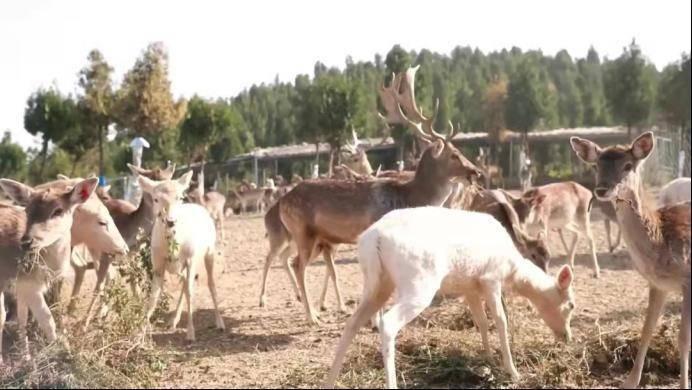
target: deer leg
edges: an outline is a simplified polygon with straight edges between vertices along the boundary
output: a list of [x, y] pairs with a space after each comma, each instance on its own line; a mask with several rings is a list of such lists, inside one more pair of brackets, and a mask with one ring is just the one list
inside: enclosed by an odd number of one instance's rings
[[566, 229], [572, 233], [574, 234], [573, 239], [570, 247], [568, 253], [570, 266], [571, 266], [573, 270], [575, 266], [575, 257], [577, 248], [577, 244], [581, 233], [579, 231], [568, 225], [564, 228]]
[[215, 314], [215, 320], [217, 329], [223, 330], [225, 329], [225, 325], [218, 306], [218, 298], [215, 284], [214, 275], [214, 256], [213, 249], [210, 249], [205, 258], [205, 266], [207, 274], [207, 279], [208, 287], [212, 300], [214, 306]]
[[291, 263], [291, 255], [294, 250], [289, 244], [280, 254], [281, 263], [282, 263], [289, 277], [290, 283], [294, 290], [295, 295], [298, 302], [301, 302], [300, 290], [297, 284], [295, 272], [293, 267]]
[[334, 360], [323, 388], [334, 388], [334, 383], [343, 365], [343, 361], [348, 348], [356, 334], [358, 330], [366, 324], [369, 318], [382, 308], [391, 294], [394, 288], [390, 281], [381, 280], [373, 292], [364, 283], [364, 288], [363, 299], [354, 313], [347, 322], [341, 337], [336, 351]]
[[96, 269], [97, 275], [97, 279], [96, 284], [92, 298], [90, 303], [87, 309], [86, 315], [84, 321], [83, 329], [86, 330], [91, 320], [94, 307], [96, 306], [97, 302], [99, 302], [103, 291], [103, 287], [107, 278], [110, 265], [110, 260], [107, 256], [103, 256], [103, 257], [99, 263], [95, 263], [94, 265], [99, 267]]
[[185, 293], [184, 291], [185, 287], [181, 281], [180, 286], [180, 290], [178, 299], [175, 310], [174, 315], [169, 323], [169, 329], [172, 333], [176, 329], [178, 324], [181, 317], [183, 306], [183, 300]]
[[192, 259], [186, 259], [185, 261], [189, 262], [187, 269], [186, 282], [186, 286], [184, 286], [185, 295], [187, 303], [188, 315], [187, 331], [186, 340], [189, 342], [195, 342], [195, 331], [193, 318], [194, 310], [193, 298], [194, 298], [195, 273]]
[[261, 283], [260, 299], [259, 306], [261, 308], [265, 306], [265, 298], [266, 284], [268, 272], [272, 264], [276, 257], [277, 253], [281, 247], [277, 245], [273, 245], [270, 241], [270, 248], [268, 253], [265, 259], [262, 276]]
[[[435, 289], [425, 288], [419, 288], [415, 285], [408, 285], [411, 289], [402, 289], [399, 291], [406, 291], [405, 295], [398, 296], [393, 306], [382, 316], [380, 333], [381, 339], [381, 351], [385, 367], [385, 371], [387, 388], [393, 389], [397, 387], [396, 379], [395, 356], [395, 340], [398, 333], [403, 327], [419, 315], [424, 309], [430, 305], [435, 293]], [[439, 286], [439, 280], [437, 284], [432, 281], [431, 285]]]
[[622, 387], [625, 388], [636, 388], [640, 381], [647, 351], [659, 318], [663, 309], [666, 297], [666, 292], [650, 286], [649, 293], [649, 303], [647, 309], [646, 317], [643, 328], [636, 358], [632, 370], [628, 376]]
[[6, 317], [5, 303], [4, 292], [4, 287], [0, 285], [0, 367], [4, 366], [3, 365], [3, 358], [2, 354], [3, 348], [3, 342], [4, 328]]
[[582, 223], [583, 229], [589, 242], [592, 261], [593, 275], [596, 279], [600, 277], [600, 268], [598, 262], [596, 251], [596, 247], [590, 225], [590, 221], [589, 214], [586, 214]]
[[57, 337], [56, 332], [56, 325], [49, 308], [43, 296], [40, 291], [26, 291], [24, 295], [27, 300], [27, 304], [32, 313], [42, 330], [48, 342], [51, 343], [55, 341]]
[[508, 337], [508, 327], [506, 315], [501, 300], [501, 294], [500, 285], [492, 286], [486, 294], [486, 299], [492, 314], [495, 320], [495, 323], [498, 330], [502, 355], [503, 364], [506, 370], [510, 375], [513, 381], [517, 381], [520, 377], [514, 365], [510, 349]]
[[86, 267], [76, 266], [73, 265], [74, 272], [75, 274], [73, 286], [70, 299], [67, 310], [68, 314], [72, 315], [76, 310], [78, 299], [78, 295], [82, 285], [86, 271]]
[[311, 306], [309, 295], [306, 290], [305, 279], [305, 273], [307, 265], [316, 252], [315, 248], [317, 244], [314, 239], [293, 237], [298, 245], [298, 254], [293, 264], [297, 278], [297, 282], [301, 295], [306, 313], [307, 320], [310, 325], [319, 325], [318, 317], [315, 315]]
[[680, 369], [680, 388], [685, 389], [689, 388], [688, 376], [689, 370], [689, 365], [690, 343], [692, 342], [691, 329], [691, 307], [692, 303], [690, 278], [688, 276], [684, 290], [681, 314], [681, 321], [679, 339]]
[[468, 304], [472, 314], [473, 320], [481, 335], [484, 356], [485, 355], [488, 359], [491, 355], [488, 338], [488, 327], [489, 329], [488, 321], [482, 302], [478, 296], [472, 295], [468, 295], [465, 297], [467, 304]]
[[615, 248], [613, 246], [611, 238], [611, 225], [610, 220], [606, 218], [603, 222], [604, 222], [604, 226], [606, 234], [606, 236], [608, 244], [609, 252], [613, 253]]
[[[322, 251], [327, 265], [327, 275], [329, 275], [333, 281], [337, 300], [337, 304], [339, 312], [346, 313], [346, 309], [340, 292], [340, 288], [338, 280], [338, 276], [334, 262], [334, 255], [336, 251], [335, 247], [331, 247]], [[324, 290], [321, 302], [321, 307], [324, 308], [324, 299], [326, 295], [326, 290], [328, 282], [328, 278], [325, 278]]]
[[[570, 249], [569, 249], [567, 244], [563, 233], [563, 229], [558, 229], [559, 235], [562, 243], [565, 250], [565, 253], [569, 253]], [[547, 234], [545, 237], [547, 238]]]

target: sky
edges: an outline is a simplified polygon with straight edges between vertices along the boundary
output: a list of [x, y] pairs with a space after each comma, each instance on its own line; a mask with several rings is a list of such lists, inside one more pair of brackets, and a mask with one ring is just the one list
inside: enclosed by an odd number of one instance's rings
[[23, 129], [23, 113], [28, 96], [39, 87], [57, 86], [63, 93], [76, 93], [77, 72], [86, 65], [86, 56], [91, 49], [98, 48], [114, 68], [116, 84], [150, 42], [163, 41], [169, 51], [172, 88], [175, 96], [230, 97], [254, 84], [271, 82], [278, 76], [281, 81], [292, 81], [298, 73], [312, 73], [314, 63], [319, 60], [329, 66], [343, 67], [348, 54], [355, 60], [373, 60], [375, 53], [386, 54], [395, 43], [409, 50], [427, 49], [448, 54], [457, 45], [477, 47], [485, 52], [516, 46], [524, 50], [539, 49], [550, 56], [564, 48], [574, 57], [584, 57], [589, 47], [594, 46], [602, 57], [615, 58], [634, 37], [651, 61], [660, 69], [690, 50], [690, 0], [627, 1], [492, 0], [474, 1], [344, 0], [340, 1], [278, 0], [227, 1], [91, 0], [23, 0], [19, 1], [0, 1], [0, 132], [10, 129], [14, 140], [26, 147], [38, 142]]

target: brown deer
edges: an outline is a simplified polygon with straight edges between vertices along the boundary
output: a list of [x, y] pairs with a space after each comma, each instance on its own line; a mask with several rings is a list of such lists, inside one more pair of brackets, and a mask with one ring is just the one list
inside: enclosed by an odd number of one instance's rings
[[682, 292], [683, 298], [682, 302], [679, 341], [680, 367], [680, 388], [688, 388], [689, 355], [691, 338], [690, 334], [691, 286], [690, 251], [691, 244], [690, 213], [690, 202], [680, 203], [656, 209], [647, 202], [647, 192], [642, 184], [641, 173], [643, 164], [654, 149], [655, 141], [652, 131], [638, 136], [630, 145], [620, 145], [603, 148], [591, 141], [577, 137], [570, 138], [571, 146], [579, 158], [589, 164], [595, 164], [598, 172], [594, 194], [599, 200], [610, 201], [614, 206], [617, 218], [622, 229], [622, 235], [635, 269], [649, 282], [649, 302], [638, 351], [633, 368], [623, 385], [624, 388], [634, 388], [639, 384], [648, 348], [668, 294]]
[[190, 201], [201, 205], [207, 209], [214, 220], [217, 231], [220, 232], [220, 237], [222, 241], [225, 240], [224, 211], [224, 207], [227, 199], [220, 193], [216, 191], [205, 191], [204, 186], [204, 167], [203, 165], [198, 174], [196, 187], [188, 192], [187, 196]]
[[496, 184], [499, 187], [504, 187], [504, 180], [502, 168], [500, 166], [488, 163], [488, 156], [481, 147], [479, 149], [479, 154], [476, 158], [475, 162], [478, 167], [483, 171], [484, 175], [485, 183], [485, 187], [489, 189], [492, 183]]
[[[134, 250], [137, 243], [137, 236], [140, 229], [149, 237], [154, 223], [153, 202], [150, 194], [143, 192], [140, 204], [136, 207], [125, 200], [112, 198], [103, 202], [105, 206], [113, 219], [116, 227], [130, 250]], [[95, 289], [95, 295], [88, 307], [83, 326], [87, 327], [91, 318], [92, 310], [96, 305], [100, 293], [109, 275], [109, 271], [113, 258], [109, 256], [99, 256], [92, 256], [93, 266], [97, 274], [97, 279]], [[68, 308], [68, 312], [74, 312], [87, 268], [91, 268], [89, 264], [78, 264], [72, 263], [75, 273], [75, 278]], [[135, 176], [141, 175], [156, 180], [169, 180], [175, 172], [175, 163], [165, 169], [146, 169], [127, 164], [129, 168]], [[107, 307], [103, 306], [101, 310], [101, 315], [105, 314]]]
[[[20, 331], [20, 339], [28, 357], [28, 346], [26, 334], [26, 325], [30, 309], [50, 343], [56, 339], [56, 331], [55, 322], [43, 295], [49, 284], [64, 275], [70, 263], [74, 214], [77, 208], [89, 200], [96, 187], [98, 179], [91, 178], [79, 182], [72, 186], [61, 188], [51, 187], [44, 189], [36, 189], [8, 179], [0, 179], [0, 187], [18, 204], [25, 209], [13, 206], [0, 206], [0, 332], [2, 334], [5, 319], [4, 292], [13, 283], [15, 284], [17, 315]], [[113, 221], [106, 221], [98, 228], [92, 227], [92, 234], [104, 237], [100, 250], [111, 253], [127, 253], [127, 248], [118, 232], [107, 229]]]
[[463, 156], [451, 142], [454, 130], [450, 123], [450, 130], [446, 138], [432, 128], [439, 105], [435, 105], [435, 113], [429, 118], [424, 116], [415, 103], [414, 86], [416, 67], [394, 77], [392, 85], [388, 88], [382, 87], [395, 102], [400, 122], [407, 123], [428, 146], [422, 155], [413, 180], [406, 182], [391, 180], [363, 181], [314, 180], [302, 182], [278, 201], [281, 221], [297, 246], [298, 255], [293, 263], [302, 300], [309, 324], [317, 324], [318, 320], [312, 309], [305, 285], [305, 268], [321, 249], [324, 254], [328, 270], [338, 292], [338, 280], [333, 262], [334, 245], [345, 243], [354, 243], [360, 233], [386, 213], [394, 209], [430, 205], [442, 205], [452, 190], [451, 178], [460, 177], [474, 182], [481, 174], [480, 170]]
[[550, 259], [550, 253], [543, 232], [539, 232], [536, 238], [529, 236], [523, 229], [515, 210], [508, 200], [506, 193], [502, 190], [482, 190], [474, 195], [470, 204], [466, 209], [472, 211], [484, 212], [491, 215], [501, 223], [512, 239], [519, 252], [526, 258], [530, 260], [545, 272], [548, 272], [548, 267]]
[[[569, 258], [569, 262], [573, 269], [577, 243], [580, 237], [586, 237], [590, 244], [593, 272], [593, 276], [598, 278], [600, 273], [593, 236], [590, 225], [590, 206], [592, 195], [590, 191], [576, 182], [566, 182], [554, 183], [530, 189], [517, 198], [505, 191], [506, 196], [517, 212], [520, 222], [528, 227], [529, 231], [534, 230], [542, 231], [546, 239], [550, 230], [555, 229], [560, 233], [561, 240]], [[563, 236], [563, 230], [567, 230], [575, 234], [572, 243], [569, 247]]]

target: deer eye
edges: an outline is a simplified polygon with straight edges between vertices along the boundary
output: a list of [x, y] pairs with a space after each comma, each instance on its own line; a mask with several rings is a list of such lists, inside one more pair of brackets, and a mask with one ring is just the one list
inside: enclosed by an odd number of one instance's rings
[[64, 210], [62, 208], [58, 207], [52, 212], [51, 217], [51, 218], [55, 218], [61, 216], [63, 214]]
[[159, 202], [158, 198], [154, 198], [154, 202], [157, 203]]
[[109, 224], [105, 221], [100, 221], [97, 223], [101, 226], [106, 226]]
[[633, 167], [633, 164], [628, 162], [628, 163], [625, 164], [623, 169], [628, 172], [629, 171], [631, 171]]

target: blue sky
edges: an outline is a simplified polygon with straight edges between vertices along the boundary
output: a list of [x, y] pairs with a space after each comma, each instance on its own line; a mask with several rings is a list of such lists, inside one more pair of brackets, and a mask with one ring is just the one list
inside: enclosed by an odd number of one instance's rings
[[456, 45], [468, 45], [488, 51], [514, 46], [524, 49], [540, 49], [550, 55], [565, 47], [574, 57], [583, 57], [591, 44], [604, 56], [616, 57], [634, 36], [652, 62], [660, 68], [690, 50], [690, 0], [630, 1], [458, 1], [372, 1], [353, 0], [336, 2], [300, 0], [280, 1], [142, 1], [23, 0], [0, 2], [0, 131], [11, 130], [14, 139], [27, 146], [35, 142], [23, 128], [23, 110], [28, 95], [38, 87], [56, 85], [62, 92], [75, 93], [77, 73], [85, 64], [89, 49], [99, 48], [114, 67], [117, 83], [149, 41], [164, 41], [170, 52], [170, 75], [175, 96], [231, 96], [254, 83], [271, 82], [277, 74], [282, 81], [291, 81], [297, 73], [311, 73], [316, 60], [331, 66], [342, 66], [348, 54], [356, 60], [371, 60], [376, 52], [385, 54], [396, 42], [411, 50], [424, 48], [447, 53]]

